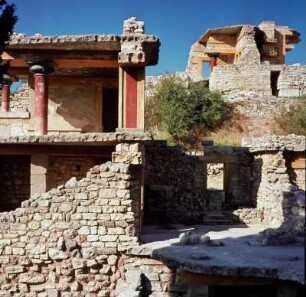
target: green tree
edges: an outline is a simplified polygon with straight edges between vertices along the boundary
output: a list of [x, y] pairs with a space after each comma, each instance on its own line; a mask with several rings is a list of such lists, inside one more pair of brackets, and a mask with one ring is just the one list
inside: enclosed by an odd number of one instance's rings
[[1, 55], [4, 49], [6, 44], [10, 37], [13, 32], [13, 29], [17, 21], [17, 17], [15, 13], [17, 7], [13, 4], [8, 4], [6, 0], [0, 0], [0, 79], [2, 79], [2, 75], [7, 69], [7, 65], [3, 65], [2, 62]]
[[208, 88], [206, 83], [202, 81], [196, 82], [189, 80], [184, 80], [176, 76], [165, 76], [155, 87], [153, 95], [147, 99], [146, 106], [146, 127], [150, 129], [155, 124], [160, 131], [165, 131], [170, 134], [174, 142], [193, 147], [210, 131], [216, 128], [226, 118], [227, 110], [227, 104], [222, 100], [220, 92], [211, 92]]

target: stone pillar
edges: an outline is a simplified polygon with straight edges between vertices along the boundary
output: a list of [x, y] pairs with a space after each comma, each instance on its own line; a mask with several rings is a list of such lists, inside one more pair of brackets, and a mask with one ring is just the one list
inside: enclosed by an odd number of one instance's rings
[[53, 70], [53, 66], [52, 62], [48, 60], [42, 61], [28, 61], [28, 63], [31, 67], [30, 66], [30, 71], [34, 76], [34, 88], [35, 94], [34, 105], [34, 130], [35, 134], [39, 135], [43, 135], [47, 134], [48, 128], [47, 129], [48, 116], [47, 118], [48, 112], [48, 76]]
[[3, 112], [9, 112], [10, 108], [10, 87], [13, 81], [13, 79], [7, 75], [5, 74], [3, 75], [2, 86], [2, 104], [1, 108]]
[[217, 59], [219, 55], [218, 53], [209, 53], [208, 55], [210, 58], [210, 73], [212, 72], [214, 67], [217, 66]]
[[36, 155], [32, 155], [31, 158], [31, 176], [30, 180], [31, 188], [31, 196], [35, 194], [47, 192], [47, 183], [46, 179], [48, 164], [48, 155], [42, 154], [38, 154]]
[[142, 39], [144, 35], [144, 23], [133, 17], [125, 21], [124, 22], [123, 33], [121, 41], [121, 50], [118, 56], [119, 70], [119, 113], [118, 128], [139, 129], [144, 130], [144, 99], [145, 77], [146, 54], [144, 50]]

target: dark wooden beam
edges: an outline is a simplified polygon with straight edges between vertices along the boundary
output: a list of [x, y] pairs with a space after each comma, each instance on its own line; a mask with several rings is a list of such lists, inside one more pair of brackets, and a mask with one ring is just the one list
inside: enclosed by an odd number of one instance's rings
[[27, 144], [0, 144], [0, 155], [22, 155], [45, 154], [51, 155], [70, 156], [88, 156], [107, 157], [111, 158], [112, 153], [115, 149], [114, 145], [107, 145], [103, 146], [93, 145], [92, 146], [86, 145], [49, 145]]
[[271, 285], [279, 283], [277, 279], [268, 278], [250, 277], [235, 277], [215, 275], [200, 274], [187, 272], [182, 271], [180, 280], [186, 284], [191, 285], [217, 285], [219, 286], [224, 285], [228, 286], [231, 285], [235, 286], [246, 285]]

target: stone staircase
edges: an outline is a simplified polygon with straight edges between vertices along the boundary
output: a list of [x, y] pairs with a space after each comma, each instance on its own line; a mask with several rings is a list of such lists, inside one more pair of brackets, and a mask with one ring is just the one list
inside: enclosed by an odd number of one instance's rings
[[205, 211], [203, 215], [203, 224], [206, 225], [230, 225], [234, 224], [234, 222], [232, 216], [233, 216], [231, 212], [225, 211]]

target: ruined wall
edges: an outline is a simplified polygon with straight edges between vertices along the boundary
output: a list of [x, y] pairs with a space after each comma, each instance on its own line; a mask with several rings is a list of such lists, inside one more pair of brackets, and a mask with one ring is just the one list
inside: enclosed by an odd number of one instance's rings
[[[254, 207], [254, 202], [252, 201], [250, 193], [251, 191], [251, 169], [253, 160], [247, 149], [238, 147], [209, 146], [205, 145], [204, 148], [204, 155], [202, 159], [204, 163], [204, 176], [205, 190], [204, 195], [207, 200], [207, 205], [210, 210], [232, 209], [242, 206]], [[208, 179], [213, 177], [216, 178], [216, 182], [215, 186], [219, 190], [210, 189]], [[212, 167], [220, 167], [221, 164], [223, 168], [223, 178], [221, 178], [219, 170], [211, 170]]]
[[306, 94], [306, 65], [289, 65], [291, 66], [286, 66], [281, 72], [278, 81], [279, 96], [288, 97], [298, 97]]
[[198, 42], [197, 42], [192, 45], [192, 46], [190, 50], [189, 55], [186, 71], [187, 75], [191, 77], [192, 79], [197, 80], [202, 79], [202, 64], [205, 59], [205, 49], [204, 45], [203, 45]]
[[280, 73], [277, 83], [278, 95], [280, 97], [298, 97], [306, 93], [306, 66], [304, 65], [295, 66], [277, 65], [250, 65], [239, 63], [240, 64], [226, 65], [220, 65], [215, 67], [210, 77], [209, 85], [212, 90], [216, 89], [222, 91], [230, 99], [248, 98], [255, 99], [262, 96], [272, 96], [271, 81], [271, 71], [278, 72]]
[[48, 160], [47, 177], [46, 176], [47, 182], [47, 189], [49, 190], [52, 188], [65, 183], [72, 176], [77, 178], [78, 180], [85, 176], [88, 170], [92, 167], [97, 164], [101, 164], [101, 158], [91, 157], [81, 157], [53, 156], [49, 156]]
[[146, 189], [145, 196], [145, 222], [153, 223], [185, 222], [191, 220], [202, 222], [202, 216], [203, 212], [206, 208], [206, 200], [203, 195], [204, 183], [204, 166], [202, 161], [196, 156], [186, 155], [178, 147], [168, 147], [163, 142], [154, 146], [147, 146], [145, 153], [145, 185]]
[[142, 249], [133, 248], [128, 254], [128, 257], [123, 258], [123, 264], [126, 271], [125, 275], [126, 279], [125, 281], [119, 280], [118, 285], [116, 289], [118, 297], [133, 296], [147, 296], [166, 297], [170, 296], [173, 297], [188, 296], [193, 297], [197, 296], [206, 297], [208, 296], [208, 285], [196, 286], [190, 286], [186, 284], [180, 270], [174, 267], [167, 266], [161, 262], [151, 258], [151, 256]]
[[123, 273], [119, 263], [122, 253], [130, 246], [137, 243], [138, 229], [138, 197], [139, 185], [134, 178], [130, 165], [109, 162], [98, 166], [93, 167], [84, 179], [77, 181], [74, 177], [64, 185], [53, 189], [46, 193], [34, 196], [23, 202], [21, 207], [12, 212], [0, 214], [0, 296], [20, 296], [27, 297], [38, 296], [42, 297], [53, 296], [98, 296], [114, 296], [114, 291], [116, 280], [121, 278]]
[[[10, 103], [10, 111], [14, 112], [15, 111], [28, 111], [29, 109], [30, 104], [29, 97], [29, 87], [28, 83], [23, 83], [15, 92], [11, 94]], [[1, 93], [0, 95], [0, 106], [1, 104]]]
[[233, 65], [224, 65], [216, 66], [211, 74], [209, 82], [209, 86], [211, 90], [219, 90], [221, 91], [230, 97], [234, 95], [238, 92], [244, 92], [248, 97], [248, 94], [255, 94], [256, 97], [261, 96], [271, 95], [270, 74], [270, 68], [264, 65], [239, 65], [235, 64]]
[[[244, 140], [243, 145], [248, 147], [254, 156], [253, 177], [254, 182], [253, 193], [256, 197], [256, 204], [257, 210], [261, 213], [263, 223], [271, 227], [279, 227], [284, 225], [291, 229], [300, 232], [304, 230], [305, 211], [305, 185], [300, 188], [293, 184], [289, 173], [292, 168], [288, 167], [288, 162], [286, 159], [289, 150], [291, 153], [291, 160], [293, 155], [305, 154], [305, 136], [300, 136], [290, 135], [288, 136], [278, 136], [262, 137]], [[304, 161], [304, 172], [306, 166]]]
[[[29, 87], [27, 83], [25, 83], [18, 89], [17, 89], [15, 93], [11, 95], [10, 102], [10, 112], [0, 112], [0, 135], [4, 137], [26, 135], [28, 134], [29, 120], [30, 115], [28, 111], [29, 111], [30, 102], [29, 97]], [[0, 106], [1, 104], [1, 94], [0, 96]]]
[[7, 211], [20, 207], [22, 201], [26, 200], [30, 195], [30, 156], [0, 156], [0, 178], [1, 182], [0, 193], [0, 212]]
[[243, 26], [237, 38], [236, 51], [235, 55], [236, 53], [237, 60], [235, 63], [239, 64], [248, 65], [253, 65], [260, 64], [260, 54], [255, 41], [255, 31], [253, 26], [246, 25], [244, 26]]

